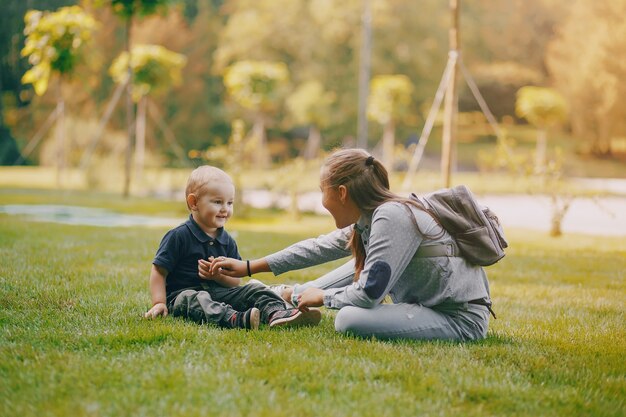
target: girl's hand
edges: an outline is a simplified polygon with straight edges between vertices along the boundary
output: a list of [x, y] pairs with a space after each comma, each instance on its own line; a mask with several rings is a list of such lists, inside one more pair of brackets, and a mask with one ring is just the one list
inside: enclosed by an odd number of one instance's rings
[[324, 291], [320, 289], [314, 288], [310, 288], [305, 290], [302, 294], [298, 295], [298, 308], [302, 311], [308, 311], [308, 307], [315, 307], [322, 306], [323, 304]]
[[165, 303], [155, 303], [149, 311], [144, 314], [144, 317], [148, 319], [153, 319], [159, 316], [161, 316], [165, 317], [168, 315], [168, 311], [167, 307]]
[[242, 277], [247, 276], [247, 266], [246, 262], [231, 258], [222, 257], [218, 257], [209, 262], [201, 260], [199, 262], [200, 277], [207, 277], [216, 276], [220, 274], [227, 276], [239, 278]]

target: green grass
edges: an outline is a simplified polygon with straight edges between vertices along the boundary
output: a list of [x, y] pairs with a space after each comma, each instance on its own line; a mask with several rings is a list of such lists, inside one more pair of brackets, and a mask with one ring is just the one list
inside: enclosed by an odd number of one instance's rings
[[[334, 333], [333, 311], [325, 311], [321, 325], [315, 328], [247, 331], [218, 329], [169, 318], [149, 322], [140, 318], [150, 303], [147, 280], [151, 260], [165, 229], [79, 227], [27, 222], [15, 217], [0, 216], [0, 416], [54, 416], [456, 416], [622, 416], [626, 414], [626, 280], [626, 244], [625, 240], [571, 235], [554, 240], [524, 231], [509, 231], [511, 247], [505, 260], [488, 269], [498, 319], [492, 321], [487, 340], [467, 344], [431, 342], [363, 340]], [[243, 257], [259, 257], [295, 241], [330, 230], [333, 224], [326, 218], [307, 217], [294, 226], [278, 213], [263, 212], [263, 221], [237, 221], [232, 223]], [[262, 275], [264, 282], [297, 282], [316, 277], [330, 268], [326, 265], [278, 277]], [[79, 196], [66, 198], [65, 204], [82, 202]], [[174, 206], [160, 209], [155, 212], [177, 212]], [[144, 205], [138, 203], [127, 211], [141, 211]]]

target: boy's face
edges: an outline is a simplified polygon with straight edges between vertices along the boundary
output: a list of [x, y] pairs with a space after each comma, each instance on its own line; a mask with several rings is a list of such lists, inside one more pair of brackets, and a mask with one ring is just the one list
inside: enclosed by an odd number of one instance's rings
[[219, 228], [224, 227], [227, 221], [233, 214], [233, 206], [235, 194], [235, 189], [233, 184], [229, 182], [213, 182], [204, 187], [200, 194], [190, 194], [188, 197], [188, 202], [191, 209], [194, 219], [203, 230], [208, 233], [214, 232]]

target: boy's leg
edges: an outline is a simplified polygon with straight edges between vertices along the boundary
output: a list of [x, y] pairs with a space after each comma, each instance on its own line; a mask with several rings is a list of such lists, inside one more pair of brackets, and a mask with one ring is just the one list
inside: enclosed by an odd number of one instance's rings
[[217, 287], [212, 289], [213, 299], [229, 304], [236, 310], [243, 311], [255, 307], [261, 311], [261, 321], [267, 323], [270, 315], [277, 311], [286, 310], [285, 301], [265, 285], [260, 283], [249, 283], [236, 287], [227, 288], [225, 287]]
[[364, 337], [376, 337], [382, 339], [451, 340], [460, 341], [481, 339], [485, 337], [490, 316], [486, 307], [460, 304], [452, 315], [452, 310], [440, 311], [414, 304], [383, 304], [371, 309], [360, 308], [351, 306], [342, 308], [336, 316], [335, 327], [338, 332], [349, 333]]
[[170, 309], [173, 316], [180, 316], [194, 321], [198, 323], [211, 323], [223, 327], [231, 328], [235, 327], [252, 328], [258, 327], [258, 317], [256, 317], [256, 327], [254, 321], [254, 312], [249, 312], [250, 314], [238, 316], [238, 312], [228, 304], [214, 300], [210, 294], [206, 291], [190, 290], [183, 290], [174, 300], [171, 304]]
[[258, 308], [261, 312], [261, 321], [270, 324], [271, 327], [280, 326], [284, 326], [317, 325], [321, 319], [321, 312], [317, 309], [312, 308], [306, 312], [301, 312], [294, 308], [287, 308], [283, 299], [268, 287], [260, 282], [253, 282], [242, 286], [231, 288], [220, 288], [213, 291], [214, 299], [228, 303], [238, 310], [254, 307]]

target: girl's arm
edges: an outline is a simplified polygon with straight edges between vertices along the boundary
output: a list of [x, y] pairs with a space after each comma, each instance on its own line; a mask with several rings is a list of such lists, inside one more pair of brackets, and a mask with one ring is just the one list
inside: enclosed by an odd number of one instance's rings
[[265, 257], [265, 261], [271, 271], [276, 275], [289, 271], [296, 270], [324, 263], [345, 257], [351, 255], [350, 251], [347, 247], [348, 242], [352, 234], [353, 225], [345, 228], [336, 230], [328, 234], [296, 243], [280, 251]]
[[206, 278], [218, 272], [231, 277], [242, 277], [261, 272], [272, 272], [276, 275], [289, 271], [305, 268], [345, 257], [351, 255], [350, 251], [346, 246], [352, 232], [352, 226], [311, 239], [308, 239], [294, 244], [280, 251], [262, 258], [249, 261], [250, 272], [248, 269], [248, 262], [231, 258], [217, 258], [212, 262], [199, 260], [199, 275]]
[[260, 272], [271, 272], [271, 271], [264, 257], [256, 260], [244, 261], [232, 258], [219, 257], [212, 260], [207, 260], [199, 259], [198, 264], [199, 274], [202, 278], [209, 279], [218, 273], [225, 276], [236, 278], [248, 276], [248, 261], [250, 265], [250, 275]]

